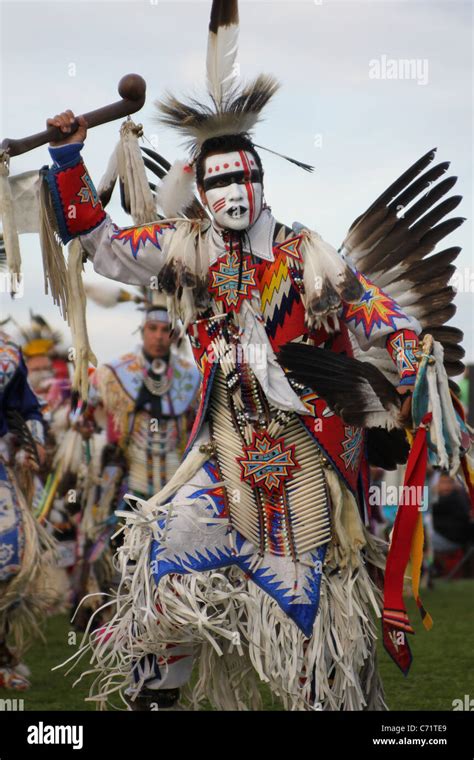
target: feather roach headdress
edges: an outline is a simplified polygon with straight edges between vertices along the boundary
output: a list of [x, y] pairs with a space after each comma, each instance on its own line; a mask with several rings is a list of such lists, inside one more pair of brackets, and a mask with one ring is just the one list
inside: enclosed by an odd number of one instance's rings
[[185, 139], [193, 157], [197, 155], [202, 145], [206, 140], [223, 135], [248, 134], [259, 120], [262, 111], [280, 86], [272, 76], [261, 74], [253, 81], [242, 86], [237, 81], [237, 65], [236, 61], [238, 48], [239, 20], [237, 0], [213, 0], [209, 29], [206, 67], [207, 77], [207, 88], [210, 100], [208, 106], [194, 99], [184, 102], [168, 93], [162, 101], [157, 102], [160, 122], [177, 130]]
[[[159, 113], [158, 119], [160, 123], [172, 127], [183, 137], [191, 155], [191, 164], [197, 159], [205, 142], [213, 138], [241, 134], [249, 136], [261, 117], [261, 113], [280, 86], [272, 75], [261, 74], [249, 83], [243, 84], [238, 81], [238, 68], [237, 61], [239, 26], [238, 0], [213, 0], [209, 28], [206, 68], [207, 88], [210, 103], [202, 103], [195, 99], [183, 101], [168, 93], [163, 99], [156, 102]], [[172, 171], [161, 192], [161, 207], [176, 207], [176, 201], [183, 193], [188, 198], [189, 194], [182, 187], [194, 179], [188, 165], [187, 176], [183, 176], [183, 168], [179, 166], [176, 172]], [[309, 171], [314, 170], [311, 166], [274, 151], [269, 151]]]
[[35, 314], [30, 309], [30, 324], [25, 327], [20, 326], [15, 320], [11, 319], [18, 329], [19, 337], [18, 341], [21, 346], [24, 355], [29, 357], [46, 354], [52, 354], [59, 346], [62, 340], [62, 336], [59, 331], [55, 331], [41, 315]]

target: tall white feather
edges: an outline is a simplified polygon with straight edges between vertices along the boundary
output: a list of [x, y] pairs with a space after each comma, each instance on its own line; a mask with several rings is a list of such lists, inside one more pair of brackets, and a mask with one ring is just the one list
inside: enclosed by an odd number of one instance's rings
[[[235, 13], [236, 22], [233, 21], [227, 25], [217, 25], [217, 31], [212, 31], [212, 14], [211, 18], [211, 26], [209, 30], [206, 67], [207, 75], [207, 89], [219, 108], [225, 101], [232, 89], [236, 74], [236, 66], [238, 47], [239, 26], [237, 9]], [[218, 13], [218, 7], [223, 1], [228, 3], [232, 0], [222, 0], [218, 2], [214, 1], [212, 13]]]

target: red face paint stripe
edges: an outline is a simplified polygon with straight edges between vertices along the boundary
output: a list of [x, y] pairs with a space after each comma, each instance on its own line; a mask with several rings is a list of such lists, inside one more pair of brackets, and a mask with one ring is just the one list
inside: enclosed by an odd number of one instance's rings
[[224, 207], [226, 202], [224, 198], [220, 198], [213, 206], [213, 210], [215, 211], [219, 211], [222, 208]]
[[254, 192], [253, 186], [251, 182], [251, 171], [249, 163], [246, 154], [242, 151], [238, 151], [242, 161], [244, 171], [245, 185], [246, 190], [249, 204], [249, 219], [251, 225], [254, 220], [255, 209]]
[[244, 178], [246, 182], [250, 181], [251, 177], [251, 172], [250, 165], [246, 156], [245, 152], [241, 151], [239, 151], [239, 155], [240, 155], [243, 167], [244, 174]]

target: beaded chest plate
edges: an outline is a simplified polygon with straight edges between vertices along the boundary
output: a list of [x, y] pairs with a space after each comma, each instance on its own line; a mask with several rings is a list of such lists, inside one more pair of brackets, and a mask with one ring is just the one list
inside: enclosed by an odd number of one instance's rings
[[281, 556], [290, 556], [295, 560], [303, 554], [329, 541], [331, 536], [328, 497], [322, 454], [310, 437], [296, 414], [291, 414], [283, 435], [274, 440], [264, 431], [257, 434], [249, 445], [244, 445], [234, 418], [228, 389], [223, 372], [217, 368], [211, 401], [209, 405], [211, 433], [222, 478], [226, 481], [226, 492], [230, 520], [235, 529], [262, 551]]

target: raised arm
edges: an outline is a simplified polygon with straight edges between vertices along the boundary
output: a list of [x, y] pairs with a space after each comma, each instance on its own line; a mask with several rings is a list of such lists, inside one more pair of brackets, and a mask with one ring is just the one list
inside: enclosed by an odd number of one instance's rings
[[87, 133], [87, 125], [82, 117], [77, 117], [81, 128], [72, 136], [67, 136], [75, 116], [70, 110], [51, 119], [46, 124], [60, 127], [66, 138], [59, 143], [50, 144], [50, 152], [54, 162], [47, 176], [60, 235], [64, 244], [79, 236], [83, 246], [93, 263], [95, 271], [104, 276], [125, 283], [151, 287], [164, 263], [165, 258], [164, 249], [166, 237], [174, 233], [176, 226], [173, 222], [158, 222], [140, 226], [121, 228], [114, 223], [104, 210], [80, 153]]

